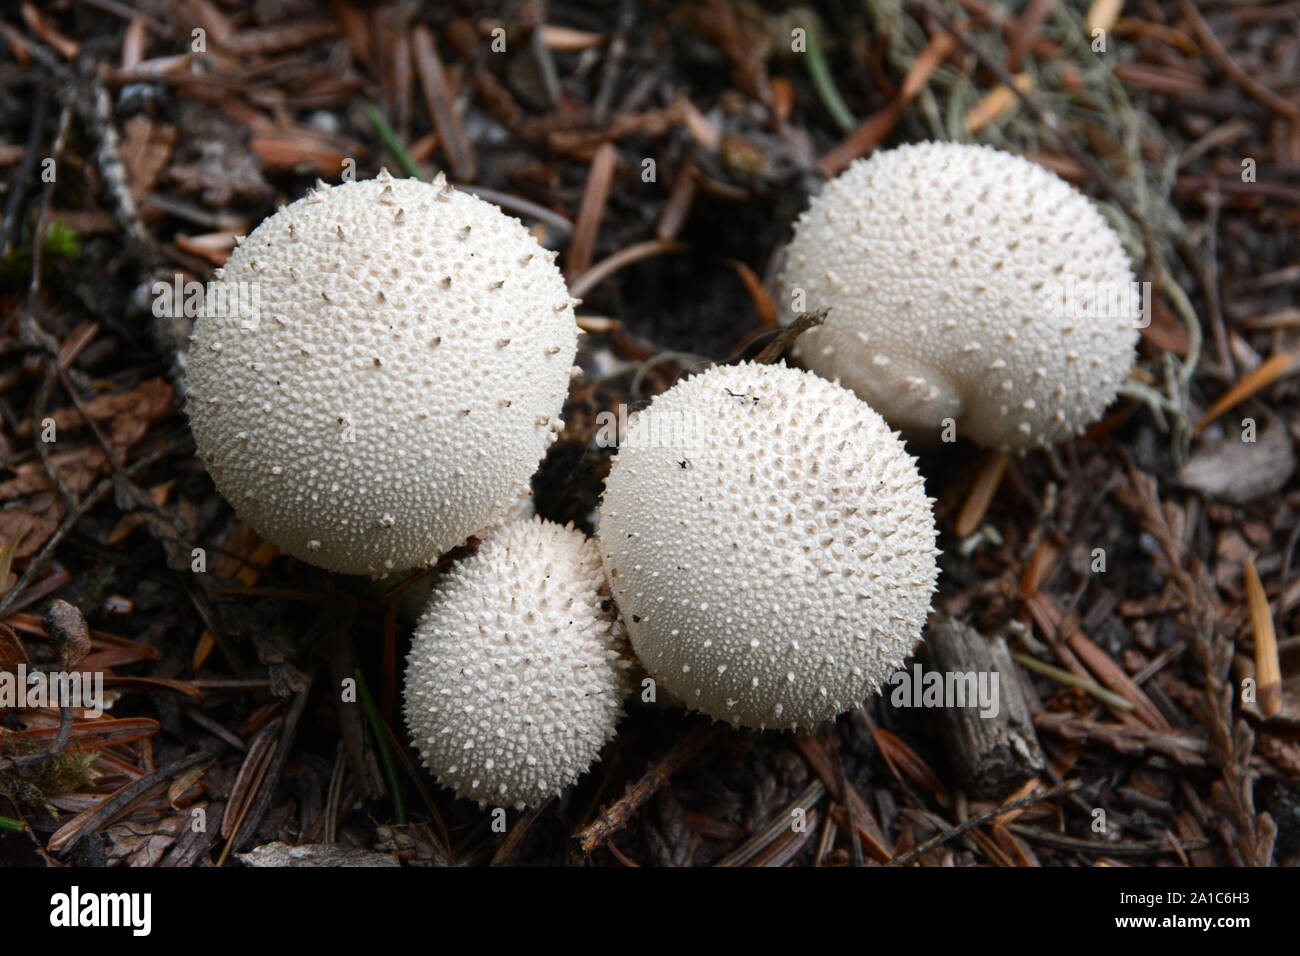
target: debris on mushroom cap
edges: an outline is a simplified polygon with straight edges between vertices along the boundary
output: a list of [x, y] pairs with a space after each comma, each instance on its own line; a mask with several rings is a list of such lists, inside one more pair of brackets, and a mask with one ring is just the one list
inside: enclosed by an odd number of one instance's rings
[[577, 328], [567, 287], [552, 258], [518, 221], [491, 205], [444, 183], [394, 179], [384, 171], [377, 179], [319, 188], [268, 218], [233, 252], [195, 325], [188, 356], [187, 409], [200, 454], [217, 486], [244, 519], [281, 550], [329, 570], [377, 575], [422, 565], [502, 518], [522, 493], [557, 429], [576, 349]]
[[487, 534], [475, 554], [454, 566], [440, 582], [416, 630], [406, 669], [404, 704], [407, 725], [424, 762], [443, 785], [482, 805], [535, 806], [573, 782], [592, 765], [621, 717], [632, 662], [622, 625], [612, 607], [597, 547], [579, 531], [535, 518], [501, 525]]
[[807, 311], [830, 310], [825, 323], [801, 336], [792, 353], [802, 364], [849, 387], [910, 438], [937, 439], [950, 418], [957, 436], [1008, 451], [1052, 444], [1080, 432], [1103, 413], [1129, 372], [1138, 335], [1138, 296], [1128, 255], [1100, 212], [1068, 183], [1031, 161], [986, 147], [938, 142], [904, 146], [858, 161], [825, 188], [801, 217], [787, 251], [784, 299], [802, 290]]
[[801, 369], [748, 363], [717, 368], [678, 383], [633, 417], [605, 484], [598, 539], [610, 585], [639, 660], [649, 674], [690, 707], [738, 726], [786, 729], [809, 728], [856, 705], [902, 663], [920, 637], [937, 579], [934, 520], [915, 462], [878, 414], [844, 388]]

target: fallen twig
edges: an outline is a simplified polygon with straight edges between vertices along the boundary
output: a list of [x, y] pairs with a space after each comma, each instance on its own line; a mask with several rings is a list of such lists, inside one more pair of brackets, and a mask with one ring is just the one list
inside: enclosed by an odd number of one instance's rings
[[623, 796], [613, 804], [604, 809], [595, 821], [576, 835], [583, 853], [589, 854], [624, 826], [646, 801], [699, 751], [721, 733], [723, 724], [700, 725], [679, 740], [662, 759], [650, 765], [641, 778], [628, 786]]

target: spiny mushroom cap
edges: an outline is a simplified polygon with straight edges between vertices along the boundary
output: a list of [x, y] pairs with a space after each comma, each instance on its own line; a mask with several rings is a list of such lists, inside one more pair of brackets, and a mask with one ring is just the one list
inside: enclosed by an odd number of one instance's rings
[[523, 492], [557, 427], [576, 350], [577, 329], [567, 288], [549, 253], [523, 227], [496, 207], [445, 184], [393, 179], [385, 171], [377, 179], [319, 188], [271, 216], [235, 249], [214, 288], [230, 301], [257, 302], [256, 316], [203, 314], [196, 321], [188, 355], [187, 409], [199, 451], [218, 488], [244, 518], [281, 550], [333, 571], [379, 575], [424, 564], [500, 519]]
[[[802, 289], [807, 311], [830, 309], [825, 324], [802, 335], [792, 354], [806, 366], [849, 387], [908, 436], [934, 440], [951, 417], [958, 436], [1007, 451], [1051, 444], [1075, 435], [1100, 416], [1129, 372], [1138, 335], [1134, 277], [1120, 240], [1089, 200], [1060, 178], [1033, 162], [988, 147], [936, 142], [904, 146], [858, 161], [825, 188], [800, 218], [786, 255], [785, 301]], [[1100, 292], [1103, 303], [1089, 308], [1085, 295]]]
[[598, 549], [581, 531], [536, 519], [503, 524], [486, 535], [476, 553], [453, 567], [441, 581], [415, 631], [405, 678], [404, 710], [408, 728], [425, 764], [443, 785], [480, 804], [535, 806], [575, 781], [594, 762], [622, 715], [631, 659], [620, 623], [611, 607]]
[[636, 653], [647, 672], [687, 705], [720, 720], [752, 728], [807, 729], [856, 705], [901, 664], [919, 639], [937, 577], [934, 518], [914, 461], [878, 414], [847, 390], [801, 369], [747, 363], [718, 368], [679, 382], [630, 419], [626, 437], [612, 464], [600, 510], [599, 544], [612, 589]]

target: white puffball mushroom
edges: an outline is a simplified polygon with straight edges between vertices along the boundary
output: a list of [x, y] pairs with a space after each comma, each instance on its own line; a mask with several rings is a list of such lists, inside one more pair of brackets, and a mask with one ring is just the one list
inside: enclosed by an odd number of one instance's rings
[[622, 716], [632, 659], [609, 595], [596, 544], [574, 528], [536, 519], [506, 523], [487, 533], [475, 553], [452, 567], [440, 581], [417, 627], [407, 664], [404, 695], [404, 715], [415, 746], [441, 784], [481, 805], [534, 807], [573, 782], [592, 765]]
[[611, 586], [636, 654], [648, 673], [688, 706], [736, 726], [783, 729], [810, 728], [857, 705], [903, 663], [920, 637], [937, 579], [934, 519], [915, 461], [880, 416], [849, 391], [809, 372], [780, 365], [744, 364], [714, 368], [676, 384], [633, 417], [611, 467], [600, 509], [599, 545]]
[[1058, 176], [1028, 160], [984, 146], [931, 142], [898, 147], [855, 162], [816, 197], [796, 225], [782, 281], [787, 297], [802, 293], [806, 311], [829, 310], [824, 324], [803, 334], [791, 353], [805, 366], [852, 389], [909, 438], [939, 439], [949, 418], [957, 436], [1006, 451], [1053, 444], [1083, 431], [1111, 403], [1133, 364], [1140, 300], [1129, 260], [1117, 235], [1087, 198]]
[[426, 564], [502, 518], [522, 493], [558, 428], [578, 335], [570, 295], [553, 259], [519, 222], [492, 205], [438, 181], [398, 180], [382, 172], [376, 179], [319, 187], [265, 220], [236, 248], [207, 295], [194, 327], [187, 359], [187, 409], [196, 444], [217, 487], [243, 518], [280, 550], [332, 571], [378, 575]]

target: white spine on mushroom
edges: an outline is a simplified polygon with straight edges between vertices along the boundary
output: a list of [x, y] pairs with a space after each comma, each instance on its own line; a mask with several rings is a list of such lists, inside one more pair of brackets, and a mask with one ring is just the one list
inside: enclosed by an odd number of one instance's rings
[[377, 179], [318, 189], [266, 219], [232, 254], [219, 281], [232, 291], [253, 286], [260, 309], [255, 316], [206, 314], [197, 319], [189, 350], [187, 409], [198, 448], [218, 488], [258, 531], [283, 551], [330, 570], [379, 575], [423, 564], [506, 516], [555, 435], [576, 350], [577, 328], [568, 291], [559, 270], [522, 224], [491, 205], [445, 184], [395, 179], [383, 172]]
[[[954, 421], [956, 435], [1007, 450], [1051, 444], [1075, 435], [1100, 416], [1129, 372], [1138, 335], [1134, 275], [1120, 240], [1088, 199], [1059, 177], [1031, 161], [987, 147], [937, 142], [902, 146], [858, 161], [825, 188], [800, 218], [787, 251], [782, 297], [787, 307], [798, 290], [807, 311], [830, 310], [825, 324], [802, 335], [792, 353], [804, 365], [851, 388], [908, 436], [930, 440], [941, 437], [946, 418]], [[1061, 290], [1101, 294], [1101, 307], [1077, 313], [1077, 302], [1062, 303]]]
[[535, 806], [573, 782], [592, 765], [622, 716], [631, 658], [621, 625], [608, 600], [608, 592], [597, 547], [579, 531], [536, 519], [503, 524], [486, 535], [476, 553], [453, 567], [441, 581], [416, 629], [405, 678], [404, 709], [408, 728], [425, 764], [444, 786], [482, 805]]
[[[598, 540], [610, 584], [638, 658], [649, 674], [690, 707], [737, 726], [786, 729], [809, 728], [856, 705], [901, 664], [919, 639], [937, 579], [934, 521], [914, 460], [878, 414], [847, 390], [805, 371], [774, 365], [721, 366], [678, 383], [633, 417], [606, 482]], [[662, 427], [665, 421], [696, 430], [694, 434]]]

